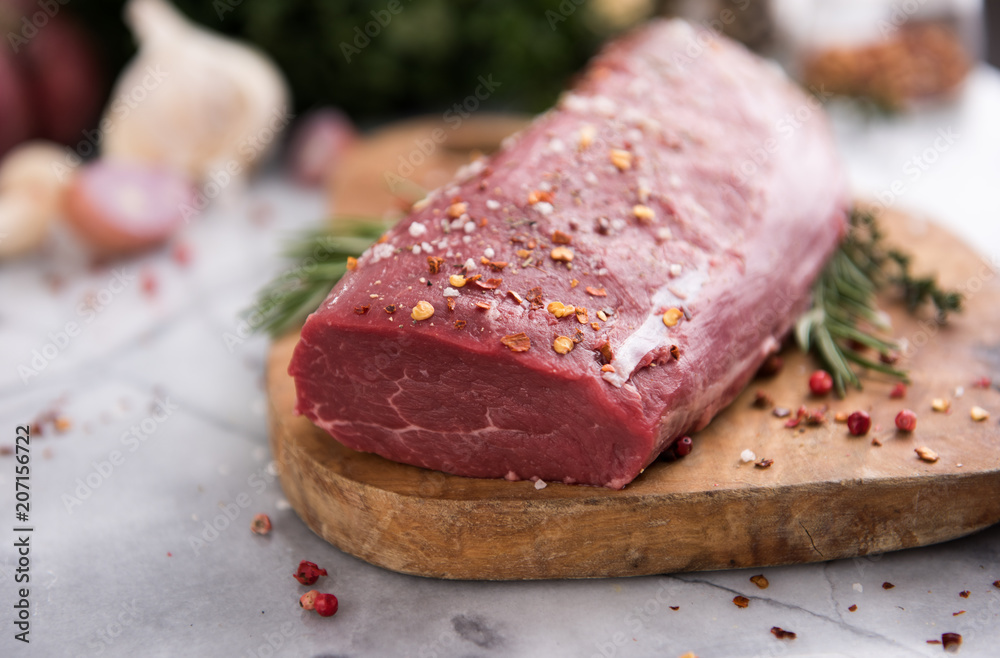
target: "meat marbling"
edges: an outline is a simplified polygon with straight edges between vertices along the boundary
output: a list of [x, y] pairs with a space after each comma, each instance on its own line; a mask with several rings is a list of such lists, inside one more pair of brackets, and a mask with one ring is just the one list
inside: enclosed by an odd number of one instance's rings
[[[297, 388], [297, 410], [346, 446], [401, 462], [466, 476], [534, 479], [623, 488], [679, 436], [702, 428], [740, 392], [807, 303], [811, 284], [843, 234], [848, 200], [845, 178], [821, 107], [773, 68], [739, 46], [678, 21], [656, 21], [608, 45], [574, 88], [488, 160], [470, 164], [453, 183], [433, 193], [363, 255], [306, 323], [289, 369]], [[552, 302], [586, 309], [586, 319], [575, 313], [559, 318], [547, 309]], [[413, 320], [410, 311], [422, 300], [435, 309], [430, 319]], [[553, 348], [557, 335], [579, 341], [564, 355]], [[453, 274], [482, 277], [459, 288], [448, 285]], [[504, 338], [523, 333], [531, 343], [527, 351], [513, 351], [520, 341]], [[663, 312], [676, 308], [683, 314], [669, 327]]]

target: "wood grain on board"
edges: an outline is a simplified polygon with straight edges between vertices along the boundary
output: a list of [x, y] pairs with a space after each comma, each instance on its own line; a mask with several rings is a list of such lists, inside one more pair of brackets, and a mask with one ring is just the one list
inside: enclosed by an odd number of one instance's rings
[[[623, 491], [553, 484], [537, 491], [533, 483], [464, 478], [396, 463], [345, 448], [294, 412], [294, 383], [285, 372], [298, 335], [289, 335], [275, 342], [268, 361], [271, 443], [286, 497], [310, 528], [334, 545], [373, 564], [404, 573], [455, 579], [532, 579], [619, 576], [822, 561], [924, 545], [962, 536], [1000, 521], [1000, 390], [972, 387], [974, 378], [1000, 374], [1000, 277], [973, 250], [930, 222], [901, 215], [882, 216], [892, 240], [915, 254], [915, 272], [937, 271], [943, 285], [965, 289], [967, 309], [945, 326], [909, 315], [897, 304], [886, 301], [897, 335], [909, 345], [905, 362], [913, 381], [904, 400], [889, 399], [892, 382], [875, 374], [864, 379], [864, 392], [851, 392], [846, 400], [810, 398], [806, 379], [816, 364], [793, 348], [785, 351], [785, 367], [776, 378], [756, 381], [706, 429], [696, 435], [693, 453], [679, 461], [655, 463]], [[421, 132], [433, 129], [434, 122], [416, 122], [402, 129], [392, 128], [356, 150], [342, 167], [352, 180], [369, 180], [369, 187], [335, 184], [340, 205], [368, 214], [391, 203], [385, 190], [375, 199], [366, 191]], [[830, 405], [828, 423], [818, 427], [789, 429], [769, 411], [750, 406], [756, 389], [766, 392], [782, 407]], [[465, 126], [467, 143], [484, 151], [517, 120], [487, 119], [477, 140], [475, 121]], [[836, 411], [868, 410], [874, 427], [867, 437], [851, 437], [845, 425], [832, 422]], [[895, 432], [894, 417], [904, 406], [918, 413], [917, 430], [909, 435]], [[456, 149], [443, 150], [426, 167], [454, 167]], [[764, 470], [739, 459], [745, 448], [774, 463]], [[914, 449], [926, 445], [941, 456], [935, 464], [919, 460]], [[952, 413], [932, 412], [931, 399], [949, 398]], [[975, 423], [969, 415], [974, 405], [992, 412], [989, 420]]]

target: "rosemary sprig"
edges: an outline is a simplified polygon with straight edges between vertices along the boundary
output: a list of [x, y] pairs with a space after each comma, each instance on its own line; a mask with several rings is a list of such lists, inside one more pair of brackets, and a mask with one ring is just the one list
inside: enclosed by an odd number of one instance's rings
[[[796, 323], [795, 335], [799, 346], [805, 351], [813, 351], [831, 372], [838, 395], [843, 397], [849, 385], [861, 389], [861, 383], [852, 364], [907, 381], [906, 372], [882, 361], [891, 361], [899, 346], [888, 336], [889, 327], [884, 314], [877, 305], [877, 295], [885, 290], [896, 289], [910, 311], [915, 313], [928, 303], [933, 304], [939, 322], [945, 323], [949, 313], [961, 310], [962, 297], [959, 293], [940, 289], [934, 277], [914, 277], [910, 270], [911, 259], [908, 255], [885, 246], [884, 237], [872, 213], [855, 209], [850, 214], [850, 231], [827, 265], [814, 286], [812, 307]], [[865, 358], [860, 346], [873, 349], [883, 357], [878, 361]]]
[[347, 257], [356, 257], [386, 230], [387, 226], [380, 221], [361, 218], [342, 218], [328, 228], [309, 230], [289, 240], [283, 252], [284, 257], [292, 261], [291, 266], [282, 272], [258, 293], [254, 305], [243, 313], [244, 317], [255, 331], [265, 331], [274, 338], [302, 323], [307, 315], [320, 305], [333, 286], [347, 270]]

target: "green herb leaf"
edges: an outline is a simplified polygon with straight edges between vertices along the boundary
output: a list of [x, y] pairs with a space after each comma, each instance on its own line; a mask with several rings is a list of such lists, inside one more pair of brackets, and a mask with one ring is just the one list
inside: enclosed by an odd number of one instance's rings
[[307, 316], [319, 306], [332, 288], [347, 270], [347, 258], [358, 256], [387, 229], [387, 225], [377, 220], [358, 218], [339, 218], [328, 228], [309, 230], [290, 240], [284, 250], [284, 256], [291, 261], [289, 266], [258, 293], [254, 305], [242, 314], [254, 331], [265, 331], [274, 338], [302, 324]]
[[933, 304], [939, 322], [946, 322], [949, 313], [961, 310], [962, 297], [958, 292], [941, 290], [934, 277], [914, 277], [910, 271], [911, 260], [910, 255], [884, 247], [884, 237], [872, 212], [853, 209], [850, 215], [850, 231], [822, 272], [814, 286], [812, 308], [800, 317], [796, 325], [796, 339], [802, 350], [814, 352], [833, 376], [838, 396], [844, 397], [848, 385], [861, 389], [860, 380], [851, 363], [907, 382], [907, 372], [867, 358], [861, 352], [865, 347], [873, 349], [884, 357], [891, 357], [898, 349], [898, 345], [886, 334], [889, 329], [885, 314], [877, 306], [877, 294], [887, 290], [897, 290], [911, 313], [916, 313], [928, 303]]

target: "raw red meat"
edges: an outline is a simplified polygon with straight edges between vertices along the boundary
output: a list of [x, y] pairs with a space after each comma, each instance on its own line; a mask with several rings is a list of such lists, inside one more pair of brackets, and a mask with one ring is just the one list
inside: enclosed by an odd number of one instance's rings
[[[779, 72], [739, 46], [678, 21], [657, 21], [611, 44], [592, 63], [579, 85], [489, 160], [471, 165], [450, 185], [434, 193], [365, 254], [306, 323], [289, 369], [297, 384], [298, 411], [350, 448], [377, 453], [393, 460], [462, 475], [624, 487], [678, 437], [702, 428], [739, 393], [806, 305], [811, 284], [843, 234], [848, 200], [844, 175], [819, 102], [798, 90]], [[560, 319], [546, 309], [552, 301], [588, 309], [585, 323], [574, 313]], [[415, 322], [409, 313], [420, 300], [431, 303], [433, 317]], [[482, 279], [448, 291], [450, 274], [481, 275]], [[553, 349], [557, 335], [580, 340], [568, 354]]]

